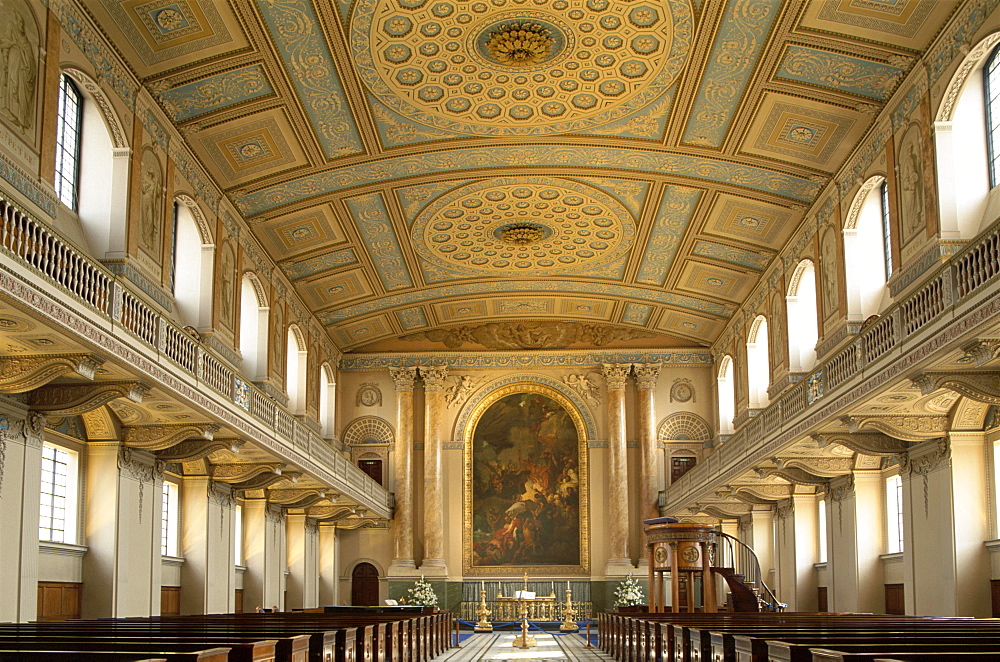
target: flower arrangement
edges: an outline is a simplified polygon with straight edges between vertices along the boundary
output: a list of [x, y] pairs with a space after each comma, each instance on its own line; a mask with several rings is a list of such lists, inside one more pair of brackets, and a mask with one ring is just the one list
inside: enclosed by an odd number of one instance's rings
[[624, 607], [644, 604], [645, 600], [643, 593], [638, 581], [630, 574], [619, 585], [615, 591], [614, 607]]
[[427, 607], [434, 607], [438, 605], [438, 599], [436, 594], [430, 584], [424, 580], [422, 575], [420, 580], [416, 581], [413, 587], [407, 590], [407, 594], [406, 603], [413, 605], [419, 605]]

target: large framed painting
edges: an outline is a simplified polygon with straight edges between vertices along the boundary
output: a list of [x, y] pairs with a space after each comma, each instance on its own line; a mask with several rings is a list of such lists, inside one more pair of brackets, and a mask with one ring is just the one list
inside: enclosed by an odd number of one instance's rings
[[482, 399], [468, 419], [465, 437], [464, 573], [475, 576], [509, 576], [523, 573], [568, 574], [589, 572], [588, 490], [587, 441], [583, 419], [573, 403], [562, 392], [537, 383], [514, 383], [497, 389]]

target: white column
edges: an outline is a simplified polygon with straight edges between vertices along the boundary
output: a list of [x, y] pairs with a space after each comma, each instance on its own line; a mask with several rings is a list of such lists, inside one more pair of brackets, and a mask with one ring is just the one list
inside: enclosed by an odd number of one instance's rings
[[817, 606], [815, 561], [818, 531], [817, 498], [816, 494], [794, 494], [791, 498], [781, 503], [778, 508], [779, 580], [779, 599], [788, 604], [791, 611], [815, 611]]
[[[984, 497], [987, 492], [984, 440], [982, 432], [950, 432], [948, 441], [930, 441], [910, 451], [908, 466], [909, 489], [906, 501], [904, 540], [904, 561], [907, 580], [904, 589], [908, 612], [917, 615], [990, 617], [989, 575], [990, 571], [989, 555], [982, 541], [989, 539], [987, 501]], [[934, 541], [934, 544], [918, 544], [918, 541]]]
[[774, 583], [774, 512], [772, 506], [766, 505], [754, 505], [751, 512], [751, 540], [747, 542], [757, 556], [761, 572], [762, 579], [770, 588]]
[[318, 531], [315, 521], [310, 519], [303, 513], [289, 513], [286, 517], [287, 561], [288, 573], [287, 582], [287, 609], [300, 608], [310, 608], [318, 606], [319, 580]]
[[45, 419], [42, 415], [16, 409], [12, 403], [0, 402], [0, 450], [4, 451], [3, 461], [0, 465], [0, 522], [4, 522], [4, 531], [0, 538], [0, 586], [4, 586], [3, 597], [0, 601], [0, 620], [9, 622], [37, 620], [39, 533], [39, 517], [42, 433]]
[[82, 617], [87, 618], [109, 618], [144, 616], [159, 612], [160, 594], [159, 574], [162, 507], [162, 478], [154, 468], [155, 458], [150, 453], [122, 447], [117, 441], [107, 442], [90, 442], [87, 447], [86, 514], [86, 542], [88, 550], [83, 559]]
[[337, 570], [339, 565], [338, 542], [336, 534], [336, 525], [331, 522], [319, 522], [318, 542], [319, 598], [319, 606], [334, 605], [339, 605], [339, 578]]
[[830, 611], [877, 613], [884, 613], [884, 586], [882, 564], [879, 557], [883, 548], [882, 497], [883, 483], [880, 471], [865, 471], [855, 470], [850, 478], [831, 481], [829, 522], [830, 536], [830, 551], [828, 563], [830, 582], [828, 598]]
[[279, 508], [269, 505], [265, 499], [245, 499], [243, 508], [245, 565], [247, 569], [244, 575], [244, 610], [249, 612], [260, 606], [269, 608], [275, 605], [281, 606], [282, 595], [283, 551], [283, 518]]
[[234, 611], [236, 578], [235, 573], [234, 518], [235, 499], [228, 485], [213, 482], [208, 476], [185, 476], [180, 497], [182, 516], [181, 547], [183, 551], [184, 563], [181, 570], [181, 614], [229, 613]]

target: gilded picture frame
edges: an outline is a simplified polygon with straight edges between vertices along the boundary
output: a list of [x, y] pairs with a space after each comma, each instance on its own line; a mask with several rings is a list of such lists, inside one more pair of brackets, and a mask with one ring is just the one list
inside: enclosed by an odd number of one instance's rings
[[[565, 576], [590, 574], [588, 437], [583, 416], [569, 397], [552, 387], [534, 382], [515, 382], [491, 391], [477, 403], [464, 428], [463, 573], [471, 577], [505, 577], [527, 575]], [[565, 510], [575, 499], [575, 510], [571, 519]], [[498, 454], [497, 445], [506, 448]], [[512, 414], [511, 407], [522, 407]], [[511, 419], [509, 431], [505, 419]], [[476, 437], [481, 423], [485, 426]]]

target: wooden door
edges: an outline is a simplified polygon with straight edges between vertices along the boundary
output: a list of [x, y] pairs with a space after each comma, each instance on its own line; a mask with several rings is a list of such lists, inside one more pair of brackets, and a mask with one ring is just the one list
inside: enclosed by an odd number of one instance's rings
[[358, 465], [360, 469], [381, 485], [382, 485], [382, 460], [358, 460]]
[[379, 581], [378, 570], [370, 563], [359, 563], [354, 569], [352, 575], [351, 604], [355, 606], [374, 606], [379, 604]]
[[696, 465], [697, 460], [696, 457], [684, 456], [671, 457], [671, 484]]
[[885, 584], [885, 598], [886, 614], [895, 615], [905, 615], [904, 584]]

